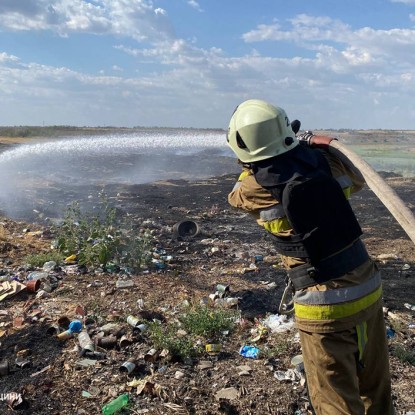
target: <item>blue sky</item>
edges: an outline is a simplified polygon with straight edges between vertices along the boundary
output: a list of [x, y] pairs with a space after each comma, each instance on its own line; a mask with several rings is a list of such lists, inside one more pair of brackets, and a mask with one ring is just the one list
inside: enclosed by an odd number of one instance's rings
[[304, 129], [329, 128], [373, 129], [415, 129], [415, 0], [293, 0], [289, 2], [279, 0], [15, 0], [0, 0], [0, 125], [147, 126], [225, 128], [236, 105], [249, 98], [264, 99], [285, 109], [291, 119], [299, 118]]

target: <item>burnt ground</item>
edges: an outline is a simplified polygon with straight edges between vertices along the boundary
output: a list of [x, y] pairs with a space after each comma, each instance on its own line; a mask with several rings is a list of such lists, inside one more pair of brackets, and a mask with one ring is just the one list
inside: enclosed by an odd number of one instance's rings
[[[265, 234], [250, 217], [229, 207], [225, 198], [233, 186], [236, 175], [232, 174], [197, 180], [169, 180], [143, 185], [109, 185], [103, 188], [120, 215], [128, 215], [151, 233], [154, 247], [165, 250], [172, 258], [164, 269], [154, 267], [127, 277], [134, 281], [134, 289], [117, 289], [115, 284], [120, 275], [96, 269], [85, 272], [71, 272], [74, 268], [64, 267], [53, 272], [57, 285], [48, 296], [38, 299], [34, 293], [23, 292], [0, 303], [0, 360], [10, 362], [10, 373], [0, 377], [0, 393], [23, 393], [24, 403], [15, 414], [99, 414], [104, 404], [122, 393], [129, 393], [130, 402], [123, 414], [306, 414], [309, 407], [303, 382], [277, 379], [274, 374], [292, 369], [291, 359], [302, 352], [294, 327], [279, 332], [268, 331], [256, 344], [252, 340], [259, 321], [278, 312], [278, 306], [284, 287], [285, 272], [280, 268], [271, 237]], [[405, 303], [414, 304], [415, 247], [386, 209], [369, 189], [365, 188], [351, 200], [364, 232], [364, 240], [372, 257], [376, 260], [383, 276], [384, 288], [385, 318], [390, 331], [390, 357], [394, 399], [398, 415], [415, 409], [415, 345], [414, 312], [405, 307]], [[127, 315], [154, 315], [164, 323], [174, 320], [183, 309], [184, 302], [195, 303], [206, 300], [218, 284], [229, 285], [231, 297], [238, 297], [241, 317], [231, 332], [221, 338], [222, 352], [214, 357], [202, 352], [190, 363], [162, 357], [150, 362], [142, 358], [153, 346], [147, 336], [136, 334], [126, 323]], [[52, 238], [46, 212], [25, 218], [0, 218], [0, 268], [5, 275], [14, 275], [23, 280], [31, 271], [24, 267], [26, 255], [49, 251]], [[92, 319], [91, 336], [99, 332], [96, 328], [110, 322], [115, 323], [134, 338], [129, 346], [101, 349], [106, 358], [93, 361], [91, 366], [81, 366], [77, 339], [59, 341], [47, 331], [61, 316]], [[383, 174], [387, 181], [413, 211], [415, 210], [414, 188], [415, 180], [393, 175]], [[199, 224], [200, 234], [176, 238], [174, 225], [183, 220], [191, 220]], [[259, 359], [247, 359], [239, 354], [240, 346], [254, 344], [261, 350]], [[139, 370], [130, 376], [119, 371], [120, 365], [132, 356], [139, 362]], [[64, 206], [76, 196], [71, 190], [51, 188]], [[21, 369], [15, 362], [18, 355], [30, 360], [30, 365]], [[131, 385], [133, 379], [148, 383], [143, 390]], [[7, 414], [14, 412], [0, 400], [0, 413]], [[217, 392], [235, 393], [227, 399], [219, 399]], [[255, 256], [262, 256], [262, 260], [255, 262]], [[222, 160], [224, 171], [228, 161]]]

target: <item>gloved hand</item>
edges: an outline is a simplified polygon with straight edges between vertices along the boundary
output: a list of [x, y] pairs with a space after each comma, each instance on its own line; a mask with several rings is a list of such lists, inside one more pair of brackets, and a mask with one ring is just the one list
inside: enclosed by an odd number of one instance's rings
[[297, 136], [297, 138], [300, 142], [300, 144], [305, 145], [311, 146], [312, 147], [316, 147], [320, 148], [327, 149], [331, 141], [336, 140], [338, 139], [336, 138], [324, 136], [318, 136], [314, 135], [312, 131], [305, 131], [305, 132]]
[[311, 140], [314, 136], [314, 135], [312, 131], [311, 131], [308, 130], [303, 133], [297, 136], [297, 138], [300, 142], [302, 144], [311, 145], [310, 139]]

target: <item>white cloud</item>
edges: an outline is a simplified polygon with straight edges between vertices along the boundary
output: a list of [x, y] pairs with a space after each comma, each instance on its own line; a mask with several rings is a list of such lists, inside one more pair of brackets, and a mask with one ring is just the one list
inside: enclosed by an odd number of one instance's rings
[[[108, 69], [97, 75], [86, 74], [64, 67], [55, 67], [24, 62], [22, 58], [0, 52], [0, 90], [2, 94], [0, 105], [0, 124], [21, 123], [11, 109], [18, 107], [25, 118], [25, 123], [36, 123], [47, 114], [53, 115], [52, 124], [102, 125], [109, 122], [113, 125], [144, 125], [225, 127], [232, 109], [242, 100], [254, 97], [267, 99], [286, 108], [290, 115], [304, 114], [304, 124], [310, 128], [329, 126], [327, 120], [336, 120], [338, 127], [360, 128], [371, 127], [394, 128], [385, 124], [391, 97], [395, 97], [403, 107], [411, 108], [415, 89], [415, 31], [408, 29], [376, 30], [368, 27], [355, 29], [341, 21], [322, 16], [299, 15], [286, 22], [278, 21], [268, 25], [260, 25], [242, 36], [246, 43], [255, 47], [251, 52], [241, 56], [229, 56], [219, 47], [199, 48], [196, 42], [176, 38], [167, 18], [167, 12], [144, 0], [98, 0], [91, 2], [79, 0], [54, 0], [22, 1], [2, 0], [0, 7], [1, 17], [0, 28], [18, 30], [51, 30], [62, 35], [77, 33], [113, 34], [146, 42], [145, 49], [119, 39], [117, 49], [137, 59], [137, 71], [134, 77], [117, 65], [112, 66], [114, 76], [104, 76]], [[286, 58], [280, 55], [278, 46], [282, 42], [290, 42], [298, 48], [307, 49], [307, 58], [297, 56]], [[262, 41], [275, 42], [275, 55], [262, 56], [260, 46]], [[151, 74], [140, 71], [142, 62], [154, 64]], [[404, 115], [389, 122], [413, 124], [415, 119], [406, 119]], [[308, 110], [312, 102], [313, 111]]]
[[200, 12], [204, 11], [203, 10], [199, 4], [196, 0], [188, 0], [188, 4], [193, 8]]
[[415, 5], [415, 0], [389, 0], [393, 3], [402, 3], [408, 5]]
[[19, 31], [36, 30], [51, 30], [65, 36], [72, 32], [98, 34], [115, 34], [140, 40], [165, 39], [172, 35], [171, 28], [166, 18], [166, 11], [160, 8], [154, 8], [150, 0], [101, 0], [93, 3], [83, 0], [26, 0], [22, 1], [6, 0], [6, 3], [0, 5], [0, 28]]
[[167, 15], [167, 14], [166, 10], [165, 10], [161, 8], [156, 8], [154, 11], [155, 14], [166, 15]]
[[15, 56], [13, 55], [10, 55], [4, 52], [0, 52], [0, 63], [12, 62], [16, 62], [20, 60]]

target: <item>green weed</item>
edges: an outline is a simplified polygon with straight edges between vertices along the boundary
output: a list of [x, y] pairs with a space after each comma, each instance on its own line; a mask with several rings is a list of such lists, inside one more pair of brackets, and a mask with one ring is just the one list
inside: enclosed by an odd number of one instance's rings
[[24, 258], [25, 263], [29, 264], [34, 267], [41, 267], [47, 262], [52, 261], [56, 262], [57, 265], [59, 265], [63, 262], [64, 256], [64, 255], [59, 252], [53, 251], [45, 253], [32, 254], [27, 256]]
[[224, 331], [230, 330], [234, 327], [236, 318], [240, 315], [237, 311], [229, 309], [204, 307], [205, 306], [195, 306], [179, 318], [185, 330], [195, 336], [201, 336], [207, 339], [213, 340], [221, 337]]
[[[235, 324], [235, 320], [239, 315], [235, 310], [223, 309], [216, 309], [200, 306], [191, 309], [185, 314], [179, 316], [178, 320], [173, 323], [165, 324], [150, 322], [148, 331], [155, 348], [168, 349], [170, 354], [184, 360], [189, 357], [194, 357], [201, 353], [203, 348], [197, 345], [209, 341], [218, 341], [222, 337], [225, 330], [232, 330]], [[178, 336], [178, 329], [183, 329], [186, 334]]]
[[403, 363], [408, 363], [414, 366], [415, 366], [415, 353], [412, 351], [406, 349], [402, 346], [398, 345], [392, 350], [392, 354], [396, 357]]
[[178, 326], [175, 324], [162, 324], [155, 322], [151, 322], [149, 325], [149, 334], [155, 348], [168, 350], [172, 356], [179, 358], [184, 361], [187, 358], [191, 358], [196, 356], [198, 352], [191, 336], [177, 336]]
[[94, 215], [82, 211], [78, 201], [73, 202], [66, 211], [62, 222], [59, 226], [55, 227], [54, 232], [56, 236], [55, 245], [58, 251], [65, 255], [77, 254], [78, 263], [88, 266], [105, 266], [110, 263], [137, 269], [148, 263], [151, 259], [150, 248], [150, 237], [144, 233], [138, 234], [130, 229], [128, 224], [117, 218], [116, 209], [111, 207], [106, 196], [100, 193], [101, 202], [98, 208], [98, 213]]

